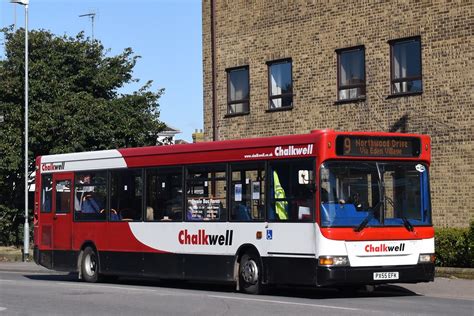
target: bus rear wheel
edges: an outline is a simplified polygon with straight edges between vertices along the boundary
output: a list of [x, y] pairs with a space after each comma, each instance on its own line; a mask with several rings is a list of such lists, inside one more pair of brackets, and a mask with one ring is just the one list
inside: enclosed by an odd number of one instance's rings
[[99, 279], [99, 266], [98, 257], [96, 251], [90, 247], [86, 247], [83, 252], [82, 256], [81, 267], [81, 272], [83, 279], [87, 282], [96, 283]]
[[246, 252], [241, 258], [239, 268], [239, 283], [241, 288], [243, 292], [250, 294], [260, 294], [262, 289], [261, 280], [261, 270], [259, 262], [259, 257], [257, 253], [251, 252]]

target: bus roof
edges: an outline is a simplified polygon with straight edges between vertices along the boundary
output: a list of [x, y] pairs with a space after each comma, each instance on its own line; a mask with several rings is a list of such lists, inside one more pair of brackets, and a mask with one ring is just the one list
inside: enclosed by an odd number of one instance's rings
[[329, 155], [326, 146], [318, 146], [322, 148], [305, 147], [323, 140], [335, 144], [336, 137], [341, 135], [350, 136], [413, 138], [421, 138], [423, 143], [429, 143], [429, 137], [425, 135], [398, 133], [374, 132], [338, 132], [328, 129], [323, 130], [314, 130], [307, 134], [303, 134], [232, 140], [228, 140], [164, 146], [153, 146], [84, 152], [50, 155], [39, 157], [37, 163], [41, 165], [41, 172], [54, 172], [64, 170], [83, 170], [150, 166], [162, 164], [166, 165], [184, 163], [200, 163], [204, 161], [211, 163], [219, 161], [240, 160], [253, 160], [265, 158], [272, 159], [299, 156]]

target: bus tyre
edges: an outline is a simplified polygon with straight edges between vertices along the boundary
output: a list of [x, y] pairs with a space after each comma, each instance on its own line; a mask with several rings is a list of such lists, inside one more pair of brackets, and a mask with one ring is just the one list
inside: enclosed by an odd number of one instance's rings
[[94, 249], [90, 247], [86, 247], [83, 252], [82, 256], [81, 269], [82, 278], [87, 282], [96, 283], [99, 279], [99, 271], [98, 258], [97, 254]]
[[239, 283], [241, 288], [243, 292], [250, 294], [260, 294], [262, 289], [261, 280], [261, 275], [262, 273], [259, 262], [260, 262], [259, 257], [256, 253], [252, 252], [246, 252], [242, 257], [240, 262], [239, 269]]

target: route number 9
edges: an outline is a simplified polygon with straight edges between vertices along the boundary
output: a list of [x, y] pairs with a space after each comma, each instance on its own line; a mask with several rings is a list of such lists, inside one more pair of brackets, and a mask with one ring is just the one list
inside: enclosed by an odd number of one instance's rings
[[350, 154], [351, 152], [351, 142], [350, 138], [344, 138], [344, 154]]

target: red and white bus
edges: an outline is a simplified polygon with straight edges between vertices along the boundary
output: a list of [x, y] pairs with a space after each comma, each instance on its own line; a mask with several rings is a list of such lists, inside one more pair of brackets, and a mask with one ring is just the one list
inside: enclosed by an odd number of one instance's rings
[[178, 145], [134, 148], [42, 156], [36, 158], [37, 178], [34, 213], [34, 256], [36, 263], [55, 270], [79, 272], [79, 277], [90, 282], [98, 281], [103, 276], [134, 276], [176, 279], [235, 282], [237, 289], [257, 294], [265, 284], [275, 284], [343, 287], [392, 282], [402, 283], [427, 282], [434, 279], [434, 230], [432, 225], [428, 174], [431, 150], [430, 137], [423, 135], [363, 132], [338, 132], [331, 130], [317, 130], [308, 134]]

